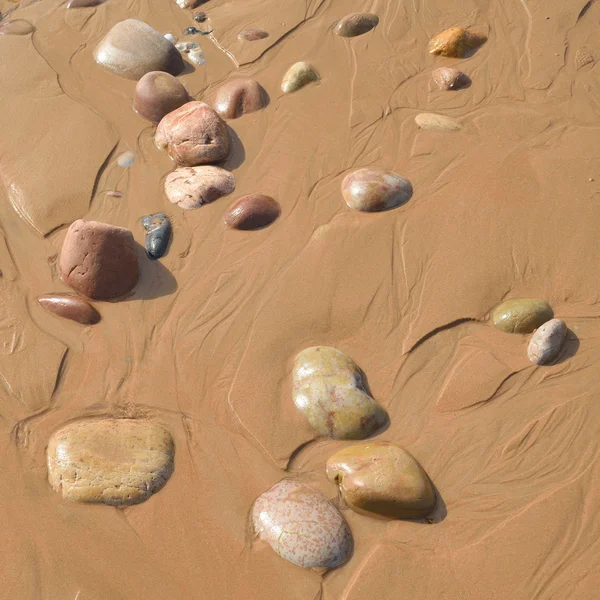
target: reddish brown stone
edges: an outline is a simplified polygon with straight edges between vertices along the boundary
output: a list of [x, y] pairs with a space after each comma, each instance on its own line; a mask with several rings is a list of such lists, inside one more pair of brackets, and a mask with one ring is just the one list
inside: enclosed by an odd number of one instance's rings
[[230, 207], [224, 218], [225, 224], [233, 228], [243, 230], [252, 230], [262, 228], [268, 226], [278, 218], [280, 214], [280, 206], [274, 199], [268, 196], [260, 194], [251, 194], [239, 198]]
[[101, 320], [101, 316], [93, 306], [83, 299], [76, 296], [65, 294], [46, 294], [38, 298], [39, 303], [44, 309], [61, 317], [72, 320], [84, 325], [92, 325], [97, 323]]
[[178, 79], [168, 73], [160, 71], [154, 71], [148, 73], [141, 78], [136, 86], [133, 106], [134, 110], [144, 118], [158, 124], [164, 116], [180, 107], [192, 99], [185, 88]]
[[246, 77], [232, 80], [222, 85], [217, 91], [214, 104], [216, 110], [223, 118], [232, 119], [240, 117], [244, 114], [257, 111], [265, 107], [267, 102], [267, 98], [266, 93], [258, 81], [252, 78]]
[[356, 37], [368, 32], [377, 26], [379, 22], [378, 16], [370, 13], [354, 13], [346, 16], [338, 22], [333, 31], [339, 36], [344, 37]]
[[260, 29], [248, 29], [243, 31], [238, 34], [238, 39], [245, 41], [256, 41], [265, 38], [269, 36], [268, 32]]
[[186, 104], [166, 115], [159, 123], [155, 136], [155, 144], [160, 149], [166, 149], [171, 158], [179, 165], [186, 166], [193, 166], [214, 163], [226, 157], [229, 150], [229, 139], [225, 123], [209, 105], [198, 101], [193, 101]]
[[77, 220], [69, 228], [62, 247], [59, 263], [61, 277], [65, 283], [85, 297], [98, 300], [111, 300], [125, 295], [137, 285], [139, 278], [139, 270], [136, 244], [131, 232], [127, 229], [99, 222]]

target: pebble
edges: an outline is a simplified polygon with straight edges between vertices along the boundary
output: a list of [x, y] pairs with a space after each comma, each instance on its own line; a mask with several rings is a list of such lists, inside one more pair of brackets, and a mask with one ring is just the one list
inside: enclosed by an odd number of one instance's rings
[[170, 43], [175, 44], [177, 40], [173, 34], [169, 33], [163, 35], [163, 37], [169, 41]]
[[136, 153], [132, 151], [126, 151], [122, 153], [117, 157], [117, 163], [120, 167], [124, 168], [128, 168], [132, 166], [135, 162], [136, 158]]
[[185, 41], [187, 42], [180, 42], [176, 44], [176, 49], [180, 51], [180, 52], [187, 53], [191, 52], [191, 51], [199, 48], [199, 44], [196, 42]]
[[559, 319], [551, 319], [540, 326], [533, 334], [530, 340], [527, 351], [528, 357], [531, 362], [538, 365], [550, 362], [557, 357], [561, 349], [566, 338], [567, 328], [565, 322]]
[[167, 197], [170, 202], [184, 209], [196, 209], [205, 204], [210, 203], [222, 197], [232, 193], [235, 189], [235, 179], [233, 174], [221, 168], [212, 166], [203, 166], [199, 167], [185, 167], [176, 169], [166, 177], [164, 189]]
[[268, 543], [280, 557], [302, 568], [320, 568], [333, 569], [345, 563], [349, 558], [353, 549], [353, 540], [351, 532], [342, 514], [321, 493], [306, 485], [292, 480], [282, 480], [258, 497], [252, 509], [252, 518], [254, 530], [260, 539]]
[[207, 16], [206, 13], [202, 12], [195, 14], [193, 18], [194, 18], [195, 21], [201, 23], [206, 21], [207, 20]]
[[150, 259], [155, 260], [165, 255], [170, 241], [172, 230], [171, 222], [166, 214], [162, 213], [156, 213], [142, 217], [142, 224], [146, 232], [145, 241], [145, 248]]
[[342, 194], [347, 205], [352, 209], [365, 212], [377, 212], [384, 211], [398, 207], [404, 204], [411, 198], [413, 191], [411, 183], [403, 177], [389, 170], [375, 167], [366, 167], [352, 172], [345, 177], [342, 183]]
[[0, 34], [7, 35], [27, 35], [35, 32], [35, 28], [33, 24], [23, 19], [18, 19], [9, 21], [0, 25]]
[[98, 300], [110, 300], [123, 296], [135, 288], [139, 279], [139, 270], [136, 245], [132, 233], [127, 229], [100, 222], [77, 220], [69, 228], [63, 243], [59, 261], [59, 269], [62, 280], [73, 289], [85, 297]]
[[493, 312], [493, 322], [495, 327], [507, 333], [530, 333], [548, 321], [553, 318], [553, 311], [546, 301], [539, 299], [522, 298], [520, 299], [512, 299], [502, 303]]
[[395, 519], [410, 519], [428, 516], [435, 508], [437, 499], [431, 481], [416, 459], [408, 452], [400, 447], [386, 442], [370, 442], [344, 448], [329, 458], [326, 469], [328, 479], [339, 486], [343, 499], [350, 508], [359, 513], [371, 516]]
[[269, 36], [268, 32], [260, 29], [248, 29], [243, 31], [238, 34], [238, 39], [244, 41], [255, 41], [263, 39]]
[[238, 118], [245, 114], [260, 110], [266, 106], [267, 100], [266, 92], [257, 80], [249, 77], [243, 77], [234, 79], [222, 85], [217, 89], [214, 105], [216, 110], [223, 118], [232, 119]]
[[174, 471], [174, 444], [171, 434], [160, 425], [146, 421], [127, 419], [111, 419], [91, 420], [72, 422], [58, 431], [51, 437], [47, 450], [48, 480], [55, 491], [61, 493], [63, 498], [71, 501], [85, 503], [99, 503], [115, 506], [126, 506], [143, 502], [163, 487]]
[[61, 317], [72, 320], [83, 325], [92, 325], [97, 323], [101, 320], [101, 316], [93, 306], [83, 299], [77, 296], [65, 294], [47, 294], [39, 297], [38, 302], [44, 309]]
[[369, 13], [354, 13], [346, 16], [338, 22], [334, 29], [335, 34], [342, 37], [354, 37], [362, 35], [370, 31], [378, 25], [379, 19], [377, 15]]
[[108, 0], [70, 0], [66, 6], [67, 9], [76, 8], [95, 7], [101, 5]]
[[430, 54], [448, 57], [460, 58], [464, 57], [471, 51], [477, 48], [487, 41], [487, 36], [458, 27], [445, 30], [430, 40], [428, 48]]
[[468, 86], [471, 82], [470, 78], [464, 73], [457, 69], [448, 67], [441, 67], [433, 71], [432, 76], [433, 81], [437, 88], [443, 91], [453, 90], [457, 90]]
[[282, 81], [281, 88], [284, 93], [291, 93], [296, 91], [310, 83], [319, 80], [319, 76], [315, 69], [309, 63], [301, 61], [296, 63], [289, 68]]
[[192, 101], [169, 113], [160, 122], [155, 133], [155, 144], [160, 149], [166, 149], [169, 155], [179, 166], [193, 166], [217, 162], [225, 158], [229, 151], [229, 138], [226, 126], [223, 120], [208, 104], [198, 101]]
[[463, 126], [457, 121], [447, 116], [431, 113], [421, 113], [415, 117], [415, 121], [419, 128], [426, 130], [447, 131], [459, 131]]
[[190, 50], [188, 54], [190, 61], [199, 66], [202, 66], [206, 64], [206, 61], [204, 53], [199, 47], [194, 49]]
[[176, 0], [177, 5], [181, 8], [184, 9], [195, 9], [200, 5], [206, 0]]
[[231, 205], [224, 218], [225, 224], [232, 228], [242, 230], [254, 230], [263, 228], [274, 222], [280, 216], [280, 205], [271, 197], [260, 194], [249, 194], [239, 198]]
[[386, 411], [366, 392], [361, 371], [351, 358], [335, 348], [324, 346], [314, 346], [306, 349], [299, 353], [295, 360], [293, 371], [293, 399], [296, 406], [307, 419], [318, 434], [333, 439], [364, 439], [382, 427], [388, 420]]
[[94, 50], [94, 57], [97, 63], [106, 69], [116, 74], [129, 79], [137, 80], [147, 73], [153, 71], [165, 71], [175, 75], [181, 72], [184, 67], [183, 59], [173, 44], [157, 31], [147, 24], [136, 19], [128, 19], [116, 24], [106, 35]]
[[200, 29], [199, 31], [196, 27], [187, 27], [184, 31], [184, 35], [192, 35], [200, 33]]
[[141, 78], [136, 86], [133, 104], [134, 110], [142, 117], [154, 123], [159, 123], [164, 116], [192, 100], [186, 89], [179, 80], [170, 74], [160, 71], [152, 71]]

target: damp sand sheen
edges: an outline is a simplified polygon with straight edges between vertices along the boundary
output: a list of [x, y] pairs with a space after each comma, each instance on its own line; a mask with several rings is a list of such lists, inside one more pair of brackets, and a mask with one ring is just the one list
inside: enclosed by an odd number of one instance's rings
[[2, 456], [0, 599], [365, 600], [481, 600], [588, 600], [597, 594], [600, 421], [600, 313], [596, 223], [600, 221], [599, 3], [584, 0], [504, 3], [400, 3], [185, 0], [0, 2], [1, 111], [0, 202], [0, 428]]

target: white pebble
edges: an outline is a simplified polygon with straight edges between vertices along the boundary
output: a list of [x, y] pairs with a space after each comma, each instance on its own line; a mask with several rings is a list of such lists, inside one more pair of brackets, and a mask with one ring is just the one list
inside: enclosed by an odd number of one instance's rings
[[561, 319], [552, 319], [543, 324], [536, 330], [532, 336], [528, 346], [528, 357], [531, 362], [535, 364], [545, 364], [555, 359], [558, 355], [566, 338], [567, 330], [566, 324]]
[[199, 44], [195, 42], [181, 42], [176, 44], [176, 48], [181, 52], [188, 53], [191, 51], [199, 48]]
[[166, 39], [173, 44], [177, 43], [176, 42], [176, 38], [170, 33], [168, 33], [164, 35], [165, 40]]
[[136, 160], [136, 156], [135, 152], [131, 151], [126, 151], [119, 155], [117, 159], [117, 163], [120, 167], [124, 168], [128, 168], [132, 166]]
[[194, 49], [189, 52], [189, 57], [190, 61], [200, 66], [204, 65], [207, 63], [206, 62], [203, 51], [199, 49]]

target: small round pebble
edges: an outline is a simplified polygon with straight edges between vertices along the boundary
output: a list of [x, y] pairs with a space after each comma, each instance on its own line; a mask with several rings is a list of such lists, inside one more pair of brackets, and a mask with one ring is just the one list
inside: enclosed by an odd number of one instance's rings
[[300, 89], [308, 84], [319, 80], [319, 76], [313, 66], [306, 62], [302, 61], [296, 63], [289, 68], [283, 78], [281, 88], [284, 93], [291, 93]]
[[320, 568], [333, 569], [345, 563], [349, 558], [353, 549], [353, 538], [347, 523], [337, 508], [330, 503], [321, 493], [306, 485], [292, 480], [283, 480], [276, 484], [256, 499], [252, 511], [252, 519], [255, 532], [261, 540], [267, 542], [280, 557], [302, 568]]
[[159, 123], [164, 116], [192, 100], [186, 89], [178, 79], [170, 74], [160, 71], [153, 71], [143, 76], [136, 85], [133, 106], [134, 110], [144, 118], [154, 123]]
[[499, 305], [494, 311], [492, 316], [493, 322], [495, 327], [507, 333], [530, 333], [541, 326], [546, 322], [553, 318], [553, 311], [547, 302], [540, 299], [520, 298], [506, 301]]
[[559, 319], [551, 319], [539, 327], [533, 334], [530, 340], [527, 351], [528, 357], [531, 362], [538, 365], [545, 364], [552, 361], [558, 356], [566, 338], [567, 328], [565, 322]]
[[447, 116], [431, 113], [421, 113], [415, 117], [415, 121], [419, 128], [426, 130], [443, 131], [459, 131], [463, 126], [457, 121]]
[[167, 215], [163, 213], [158, 213], [145, 216], [142, 219], [142, 224], [146, 232], [145, 241], [145, 246], [148, 256], [152, 261], [162, 257], [166, 253], [172, 233], [172, 228], [171, 223]]
[[127, 151], [120, 154], [117, 158], [117, 163], [120, 167], [124, 168], [128, 168], [132, 166], [135, 162], [136, 158], [136, 153], [132, 151]]
[[170, 202], [184, 209], [196, 209], [231, 193], [235, 190], [235, 179], [233, 174], [221, 168], [212, 166], [202, 166], [200, 167], [185, 167], [176, 169], [166, 177], [164, 187], [166, 196]]
[[23, 19], [17, 19], [15, 20], [9, 21], [0, 25], [0, 34], [7, 35], [27, 35], [32, 33], [35, 31], [35, 27], [30, 22]]
[[225, 224], [232, 228], [242, 230], [254, 230], [263, 228], [274, 222], [280, 216], [280, 206], [272, 197], [260, 194], [249, 194], [238, 199], [231, 205], [224, 218]]
[[215, 109], [223, 118], [232, 119], [238, 118], [245, 114], [260, 110], [266, 106], [267, 98], [265, 91], [258, 81], [249, 77], [240, 77], [227, 82], [218, 88], [215, 98], [214, 105]]
[[409, 452], [398, 446], [385, 442], [369, 442], [344, 448], [329, 458], [326, 469], [328, 479], [339, 486], [343, 499], [350, 508], [359, 513], [371, 516], [393, 519], [410, 519], [428, 516], [436, 507], [436, 496], [431, 481], [419, 463]]
[[411, 183], [403, 177], [389, 170], [375, 167], [368, 167], [359, 169], [347, 175], [342, 182], [342, 194], [347, 205], [352, 209], [364, 212], [377, 212], [384, 211], [398, 207], [404, 204], [411, 198], [413, 191]]
[[444, 91], [453, 90], [457, 90], [468, 86], [471, 82], [470, 78], [464, 73], [457, 69], [449, 67], [441, 67], [433, 71], [432, 75], [432, 79], [436, 87], [440, 90]]
[[194, 20], [197, 22], [201, 23], [206, 21], [207, 20], [207, 16], [206, 13], [202, 12], [201, 12], [194, 15]]
[[199, 31], [197, 28], [192, 26], [193, 27], [187, 27], [184, 31], [184, 35], [194, 35], [199, 33]]
[[458, 58], [465, 57], [469, 52], [477, 48], [487, 41], [487, 36], [458, 27], [445, 30], [430, 40], [428, 50], [430, 54]]
[[206, 64], [206, 61], [204, 53], [200, 48], [195, 48], [190, 50], [188, 54], [190, 61], [199, 66], [202, 66]]
[[269, 36], [268, 32], [260, 29], [248, 29], [243, 31], [238, 34], [238, 39], [244, 41], [255, 41], [263, 39]]
[[335, 34], [342, 37], [356, 37], [364, 34], [370, 31], [378, 25], [379, 19], [377, 15], [369, 13], [354, 13], [346, 16], [338, 22], [334, 29]]
[[39, 304], [46, 310], [60, 317], [72, 320], [83, 325], [92, 325], [97, 323], [101, 320], [101, 316], [93, 306], [82, 298], [73, 295], [65, 294], [46, 294], [38, 298]]
[[164, 33], [164, 38], [166, 39], [173, 44], [175, 44], [177, 40], [176, 39], [174, 35], [170, 33], [166, 33], [165, 35]]

